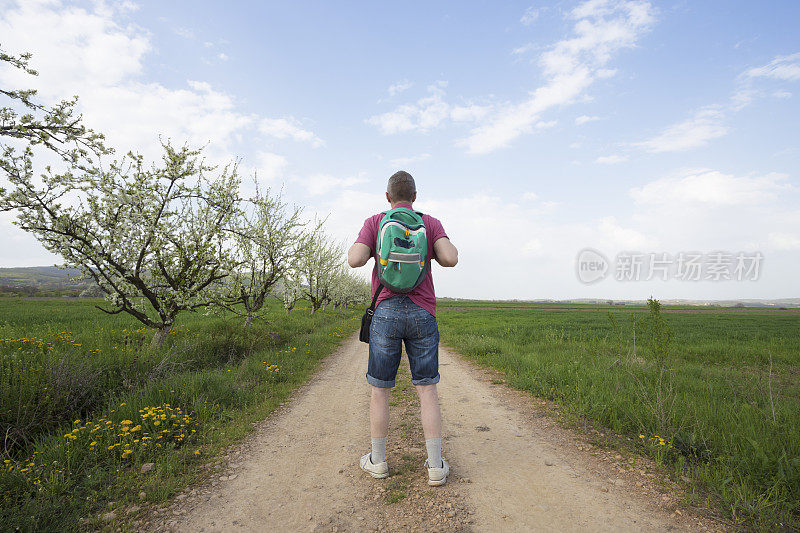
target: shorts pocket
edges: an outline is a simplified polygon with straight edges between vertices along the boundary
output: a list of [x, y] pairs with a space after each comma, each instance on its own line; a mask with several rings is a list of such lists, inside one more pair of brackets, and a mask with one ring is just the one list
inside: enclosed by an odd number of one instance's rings
[[436, 342], [438, 343], [438, 324], [435, 317], [426, 310], [414, 313], [413, 318], [414, 325], [413, 330], [414, 339], [436, 338]]
[[370, 328], [370, 341], [378, 345], [386, 347], [390, 346], [396, 337], [397, 321], [394, 317], [383, 316], [376, 314], [373, 316]]

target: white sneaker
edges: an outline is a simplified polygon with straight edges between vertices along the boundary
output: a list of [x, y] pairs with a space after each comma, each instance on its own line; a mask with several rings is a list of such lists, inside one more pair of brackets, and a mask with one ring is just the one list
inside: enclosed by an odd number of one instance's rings
[[371, 452], [361, 457], [360, 464], [361, 469], [365, 471], [375, 478], [386, 478], [389, 474], [388, 463], [384, 461], [374, 465], [371, 461]]
[[425, 463], [428, 468], [428, 484], [431, 486], [437, 486], [444, 485], [450, 469], [449, 465], [442, 456], [442, 466], [441, 468], [429, 466], [428, 460], [426, 459]]

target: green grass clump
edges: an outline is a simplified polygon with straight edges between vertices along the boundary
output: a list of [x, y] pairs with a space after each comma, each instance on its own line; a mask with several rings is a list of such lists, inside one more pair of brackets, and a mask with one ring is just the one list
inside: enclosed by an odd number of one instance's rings
[[[588, 419], [629, 437], [641, 451], [674, 468], [675, 474], [693, 479], [696, 487], [710, 496], [713, 504], [737, 522], [763, 528], [800, 527], [800, 353], [800, 313], [771, 312], [697, 312], [672, 309], [655, 320], [647, 310], [608, 310], [584, 306], [572, 308], [556, 307], [519, 310], [489, 310], [473, 304], [462, 310], [454, 302], [451, 311], [442, 306], [438, 318], [444, 342], [479, 363], [505, 371], [508, 384], [557, 402], [568, 417]], [[499, 307], [492, 302], [483, 307]]]
[[[0, 467], [0, 522], [11, 529], [71, 531], [100, 525], [99, 514], [108, 510], [107, 503], [114, 500], [117, 506], [139, 503], [138, 494], [145, 491], [147, 502], [163, 501], [202, 475], [201, 465], [223, 447], [237, 440], [279, 405], [357, 325], [357, 310], [309, 313], [301, 307], [287, 317], [279, 302], [270, 302], [267, 319], [245, 329], [241, 319], [232, 316], [214, 317], [187, 313], [173, 329], [161, 351], [148, 350], [151, 333], [124, 316], [101, 314], [88, 299], [0, 299], [0, 428], [6, 436]], [[155, 463], [152, 473], [139, 472], [143, 463]]]

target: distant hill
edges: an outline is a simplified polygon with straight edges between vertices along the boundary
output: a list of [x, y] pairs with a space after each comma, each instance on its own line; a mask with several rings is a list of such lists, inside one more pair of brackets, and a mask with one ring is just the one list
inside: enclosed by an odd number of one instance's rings
[[[78, 281], [73, 280], [81, 273], [78, 269], [63, 269], [53, 266], [44, 266], [42, 267], [26, 267], [0, 268], [0, 296], [6, 295], [27, 296], [104, 296], [97, 284], [91, 278]], [[273, 287], [271, 293], [280, 295], [283, 291], [283, 283], [280, 279]]]
[[87, 290], [91, 293], [98, 294], [94, 289], [98, 288], [93, 280], [85, 280], [77, 281], [73, 279], [81, 273], [78, 269], [63, 269], [53, 266], [35, 267], [0, 268], [0, 293], [22, 295], [63, 295], [76, 296]]

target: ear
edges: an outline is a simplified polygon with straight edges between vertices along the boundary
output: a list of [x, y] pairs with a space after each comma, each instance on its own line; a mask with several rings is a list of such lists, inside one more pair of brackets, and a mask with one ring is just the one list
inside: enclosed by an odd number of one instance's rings
[[412, 198], [412, 204], [415, 200], [416, 202], [417, 196], [417, 192], [415, 191]]
[[385, 193], [386, 198], [390, 205], [392, 204], [392, 201], [388, 192]]

